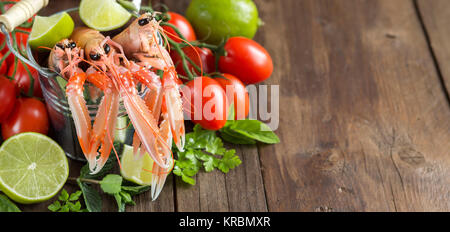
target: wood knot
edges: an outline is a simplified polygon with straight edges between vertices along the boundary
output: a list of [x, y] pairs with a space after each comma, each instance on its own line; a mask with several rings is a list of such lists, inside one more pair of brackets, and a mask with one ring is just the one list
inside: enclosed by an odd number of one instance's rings
[[343, 169], [343, 154], [339, 151], [335, 149], [329, 149], [322, 152], [317, 153], [313, 156], [311, 158], [311, 167], [312, 167], [317, 170], [332, 172], [337, 172]]
[[405, 147], [407, 148], [402, 148], [398, 153], [399, 158], [404, 162], [413, 166], [418, 166], [425, 163], [426, 162], [425, 158], [422, 153], [421, 153], [414, 149], [410, 147]]
[[320, 206], [316, 208], [315, 207], [315, 212], [333, 212], [333, 208], [326, 206]]

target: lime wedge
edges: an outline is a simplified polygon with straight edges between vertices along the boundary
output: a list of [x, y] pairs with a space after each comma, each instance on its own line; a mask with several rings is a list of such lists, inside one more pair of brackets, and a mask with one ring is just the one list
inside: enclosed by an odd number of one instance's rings
[[127, 180], [135, 183], [139, 185], [151, 185], [152, 174], [151, 172], [153, 165], [153, 161], [147, 152], [141, 158], [138, 154], [136, 157], [133, 153], [133, 147], [128, 145], [124, 145], [121, 161], [122, 168], [121, 171], [121, 175]]
[[6, 140], [0, 148], [0, 189], [11, 199], [19, 203], [27, 204], [41, 202], [49, 199], [55, 195], [62, 188], [68, 177], [69, 172], [68, 161], [62, 148], [54, 141], [46, 136], [36, 133], [21, 133]]
[[67, 38], [71, 35], [74, 28], [74, 23], [70, 15], [65, 12], [55, 15], [48, 17], [36, 16], [28, 42], [33, 49], [36, 49], [40, 46], [51, 48], [58, 42], [65, 38]]
[[108, 31], [119, 28], [128, 22], [131, 16], [131, 14], [119, 4], [114, 0], [82, 0], [79, 7], [79, 13], [80, 17], [85, 24], [91, 28], [95, 29], [99, 31]]

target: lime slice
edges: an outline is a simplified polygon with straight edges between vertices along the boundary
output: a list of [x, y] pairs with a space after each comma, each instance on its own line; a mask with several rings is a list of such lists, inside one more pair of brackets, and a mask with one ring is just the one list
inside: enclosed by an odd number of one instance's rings
[[132, 125], [129, 125], [128, 116], [121, 116], [123, 117], [118, 117], [117, 120], [115, 134], [115, 141], [122, 143], [125, 143], [127, 132], [129, 129], [127, 127]]
[[141, 158], [138, 154], [136, 157], [133, 153], [133, 147], [128, 145], [124, 145], [121, 161], [121, 165], [122, 167], [121, 171], [121, 175], [127, 180], [135, 183], [139, 185], [151, 185], [152, 173], [148, 170], [152, 170], [153, 165], [153, 161], [147, 152]]
[[65, 38], [67, 38], [71, 35], [74, 28], [74, 23], [70, 15], [64, 12], [63, 13], [54, 15], [49, 17], [36, 16], [28, 42], [33, 49], [36, 49], [40, 46], [51, 48], [58, 42]]
[[16, 135], [6, 140], [0, 148], [0, 188], [8, 197], [17, 202], [27, 204], [41, 202], [49, 199], [55, 195], [62, 188], [68, 177], [69, 171], [67, 159], [63, 150], [56, 142], [46, 136], [36, 133], [29, 132]]
[[94, 1], [90, 0], [82, 0], [79, 7], [79, 13], [80, 17], [85, 24], [90, 27], [99, 31], [107, 31], [119, 28], [128, 22], [131, 16], [131, 14], [119, 4], [114, 0], [98, 0]]

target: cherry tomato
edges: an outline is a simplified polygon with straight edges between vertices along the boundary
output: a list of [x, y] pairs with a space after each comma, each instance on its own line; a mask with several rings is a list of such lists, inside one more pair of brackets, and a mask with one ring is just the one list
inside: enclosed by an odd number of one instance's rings
[[[3, 61], [0, 65], [0, 75], [2, 75], [6, 74], [8, 70], [7, 68], [8, 64], [7, 66], [7, 62], [8, 61], [4, 60]], [[0, 53], [0, 62], [3, 59], [3, 55], [4, 54]]]
[[[196, 36], [194, 30], [192, 26], [187, 19], [183, 16], [174, 12], [168, 12], [171, 18], [168, 22], [169, 23], [175, 26], [180, 32], [187, 40], [188, 41], [194, 41], [196, 40]], [[163, 26], [163, 28], [166, 32], [167, 36], [176, 42], [180, 44], [181, 40], [178, 36], [174, 29], [168, 26]]]
[[273, 62], [271, 57], [267, 51], [260, 45], [256, 42], [247, 38], [241, 37], [232, 37], [225, 43], [225, 50], [227, 55], [220, 58], [219, 63], [219, 70], [224, 73], [229, 73], [239, 78], [244, 84], [253, 84], [261, 82], [270, 77], [273, 71]]
[[187, 82], [185, 86], [182, 87], [184, 103], [183, 104], [185, 113], [191, 116], [192, 121], [201, 125], [204, 129], [213, 130], [218, 130], [225, 126], [227, 119], [227, 100], [225, 92], [217, 81], [208, 77], [199, 77], [194, 80]]
[[[13, 77], [13, 80], [14, 78], [16, 84], [23, 93], [28, 94], [32, 79], [34, 80], [33, 89], [33, 96], [35, 96], [41, 98], [43, 97], [41, 88], [39, 80], [39, 74], [37, 70], [23, 63], [19, 60], [16, 65], [11, 66], [8, 71], [8, 76]], [[30, 76], [26, 69], [24, 65], [26, 65], [26, 66], [31, 74], [31, 78]]]
[[43, 134], [47, 134], [49, 129], [49, 123], [47, 111], [45, 105], [40, 101], [36, 99], [32, 98], [20, 98], [17, 103], [10, 115], [2, 125], [2, 135], [4, 140], [10, 137], [19, 133], [28, 132], [34, 132]]
[[4, 121], [5, 121], [12, 111], [16, 102], [17, 91], [14, 82], [3, 76], [0, 76], [0, 98], [2, 102], [0, 105], [0, 123]]
[[[201, 68], [200, 64], [202, 64], [204, 73], [210, 73], [215, 71], [215, 58], [211, 50], [207, 48], [189, 47], [185, 47], [182, 49], [186, 56], [190, 58], [199, 68]], [[188, 76], [183, 67], [181, 56], [173, 49], [170, 54], [173, 61], [176, 66], [176, 70], [179, 75]], [[201, 73], [194, 69], [194, 67], [188, 61], [188, 69], [192, 71], [195, 76], [199, 76]], [[185, 78], [181, 80], [186, 80]]]
[[223, 77], [215, 78], [215, 79], [222, 87], [226, 93], [229, 104], [233, 103], [234, 110], [235, 114], [235, 120], [240, 120], [244, 119], [248, 116], [249, 112], [249, 96], [244, 84], [236, 77], [232, 75], [228, 74], [223, 74], [222, 73]]

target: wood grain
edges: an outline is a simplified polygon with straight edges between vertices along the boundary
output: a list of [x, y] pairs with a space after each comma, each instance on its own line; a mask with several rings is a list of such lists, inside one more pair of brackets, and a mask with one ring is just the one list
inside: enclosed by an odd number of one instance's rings
[[450, 22], [450, 1], [442, 0], [435, 0], [431, 1], [417, 0], [417, 6], [421, 17], [422, 17], [425, 28], [430, 40], [430, 44], [436, 57], [439, 68], [442, 74], [442, 77], [445, 84], [447, 93], [449, 92], [450, 88], [450, 68], [449, 64], [450, 56], [450, 29], [448, 26]]
[[[136, 206], [126, 208], [130, 211], [450, 211], [450, 109], [445, 90], [449, 90], [450, 72], [447, 62], [450, 51], [448, 22], [450, 6], [447, 0], [417, 1], [418, 12], [413, 0], [285, 0], [279, 1], [255, 0], [265, 25], [260, 29], [255, 39], [267, 49], [274, 59], [275, 73], [265, 84], [280, 85], [280, 128], [276, 131], [282, 142], [276, 145], [232, 146], [244, 163], [226, 175], [219, 172], [199, 173], [196, 186], [188, 186], [176, 178], [170, 177], [159, 199], [151, 203], [149, 193], [136, 197]], [[190, 0], [153, 0], [154, 6], [164, 3], [173, 11], [183, 14]], [[47, 14], [78, 5], [78, 1], [50, 1], [50, 6], [40, 14]], [[40, 204], [19, 207], [25, 211], [46, 211], [51, 201]], [[117, 211], [114, 200], [103, 194], [105, 211]], [[71, 161], [70, 176], [77, 176], [82, 163]], [[77, 190], [76, 186], [67, 183], [68, 192]], [[424, 32], [428, 32], [430, 45]]]
[[[196, 179], [197, 183], [196, 186], [189, 186], [183, 183], [177, 177], [176, 186], [176, 201], [177, 211], [201, 211], [205, 212], [218, 211], [255, 211], [259, 212], [263, 211], [267, 211], [264, 189], [258, 154], [256, 146], [236, 146], [230, 147], [236, 149], [238, 155], [243, 162], [240, 166], [225, 175], [219, 171], [215, 171], [211, 173], [200, 172]], [[190, 1], [188, 0], [164, 0], [163, 3], [170, 7], [170, 10], [179, 13], [184, 14]]]
[[276, 69], [268, 84], [280, 84], [280, 127], [277, 132], [283, 142], [274, 146], [263, 146], [259, 147], [269, 211], [449, 211], [450, 173], [450, 112], [424, 35], [412, 1], [406, 0], [389, 1], [349, 0], [341, 1], [305, 0], [257, 1], [261, 14], [269, 16], [258, 38], [273, 56]]

